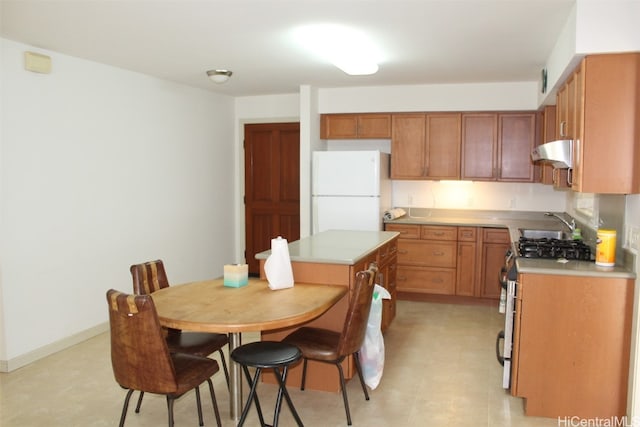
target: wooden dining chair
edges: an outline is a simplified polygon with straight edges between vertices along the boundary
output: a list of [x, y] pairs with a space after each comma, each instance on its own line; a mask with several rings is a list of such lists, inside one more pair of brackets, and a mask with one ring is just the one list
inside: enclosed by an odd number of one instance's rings
[[183, 353], [170, 353], [151, 296], [126, 294], [112, 289], [106, 293], [109, 312], [112, 366], [115, 378], [119, 385], [127, 390], [119, 425], [123, 427], [131, 395], [135, 390], [165, 395], [167, 400], [168, 414], [168, 426], [173, 427], [174, 421], [173, 409], [174, 401], [187, 392], [195, 389], [199, 423], [202, 427], [203, 421], [199, 385], [206, 381], [209, 387], [213, 407], [218, 427], [222, 426], [211, 377], [220, 370], [217, 361], [209, 358]]
[[343, 328], [341, 332], [311, 327], [301, 327], [287, 336], [281, 341], [296, 346], [301, 350], [303, 359], [303, 370], [301, 384], [301, 391], [305, 386], [307, 363], [309, 359], [325, 363], [334, 364], [338, 370], [348, 426], [352, 424], [343, 369], [341, 364], [345, 358], [352, 355], [358, 375], [366, 400], [370, 399], [364, 381], [361, 366], [359, 360], [359, 351], [362, 346], [366, 331], [368, 318], [372, 301], [374, 285], [377, 272], [377, 264], [371, 264], [368, 269], [357, 273], [354, 289], [350, 296], [350, 300]]
[[[228, 344], [229, 340], [227, 334], [216, 333], [194, 332], [186, 332], [176, 329], [168, 329], [166, 337], [170, 352], [176, 352], [187, 353], [205, 357], [217, 351], [219, 353], [226, 381], [228, 387], [229, 381], [229, 374], [223, 350], [224, 346]], [[135, 264], [130, 267], [130, 271], [133, 279], [133, 288], [134, 294], [141, 295], [146, 295], [170, 286], [162, 260], [155, 260], [139, 264]], [[141, 395], [135, 412], [138, 412], [142, 399]]]

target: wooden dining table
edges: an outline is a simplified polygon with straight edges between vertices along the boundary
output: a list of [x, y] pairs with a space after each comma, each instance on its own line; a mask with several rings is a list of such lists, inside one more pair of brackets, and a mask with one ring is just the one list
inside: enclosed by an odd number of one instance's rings
[[[229, 353], [242, 344], [241, 333], [274, 330], [300, 325], [310, 321], [322, 315], [348, 293], [347, 286], [295, 283], [293, 287], [271, 291], [266, 280], [249, 278], [249, 284], [238, 288], [223, 286], [223, 278], [210, 280], [195, 282], [167, 287], [151, 294], [162, 326], [188, 331], [227, 333], [229, 337]], [[238, 420], [242, 406], [242, 392], [241, 367], [229, 357], [229, 371], [230, 415], [232, 419]]]

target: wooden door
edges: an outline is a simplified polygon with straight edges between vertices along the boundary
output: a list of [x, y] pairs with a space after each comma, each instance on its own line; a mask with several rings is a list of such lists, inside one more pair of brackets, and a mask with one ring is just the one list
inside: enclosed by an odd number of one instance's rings
[[496, 175], [497, 143], [497, 114], [474, 114], [463, 114], [462, 119], [462, 179], [496, 181]]
[[290, 242], [300, 239], [300, 187], [300, 164], [299, 123], [271, 123], [267, 124], [245, 124], [245, 246], [245, 256], [250, 275], [259, 275], [260, 271], [259, 263], [255, 258], [255, 254], [271, 248], [271, 239], [281, 235]]

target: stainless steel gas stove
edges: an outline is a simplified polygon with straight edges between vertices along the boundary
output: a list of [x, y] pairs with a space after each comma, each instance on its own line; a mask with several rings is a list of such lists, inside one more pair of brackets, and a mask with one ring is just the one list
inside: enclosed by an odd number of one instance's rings
[[529, 238], [521, 237], [517, 245], [518, 251], [518, 256], [526, 258], [544, 258], [555, 259], [564, 258], [568, 260], [575, 260], [592, 261], [591, 247], [579, 240], [568, 240], [549, 238]]

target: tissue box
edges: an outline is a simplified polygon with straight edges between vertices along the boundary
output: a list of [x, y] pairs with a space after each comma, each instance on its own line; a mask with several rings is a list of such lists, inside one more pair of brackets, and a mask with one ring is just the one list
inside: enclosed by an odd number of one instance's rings
[[224, 278], [223, 285], [229, 287], [240, 287], [244, 286], [248, 284], [248, 264], [234, 264], [232, 265], [224, 265]]

